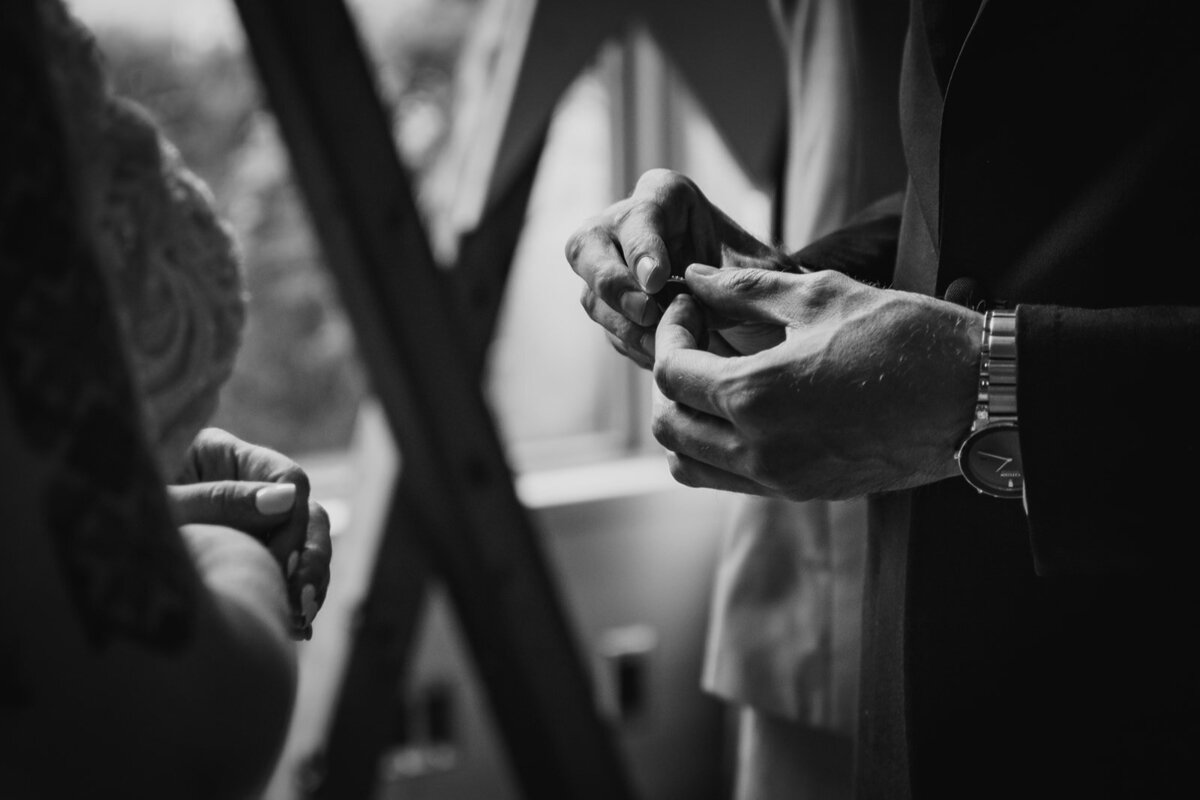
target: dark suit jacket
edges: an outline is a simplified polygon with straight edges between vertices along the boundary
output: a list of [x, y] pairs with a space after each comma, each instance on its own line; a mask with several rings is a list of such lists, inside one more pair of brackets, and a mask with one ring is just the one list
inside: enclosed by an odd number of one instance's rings
[[[963, 16], [961, 0], [914, 0], [901, 87], [901, 120], [910, 179], [901, 217], [892, 218], [895, 287], [941, 295], [957, 277], [976, 280], [976, 300], [1018, 307], [1019, 413], [1028, 505], [980, 496], [958, 479], [873, 499], [864, 625], [864, 665], [857, 755], [859, 797], [1200, 797], [1200, 664], [1195, 655], [1200, 537], [1193, 492], [1200, 492], [1200, 434], [1188, 381], [1200, 365], [1200, 258], [1193, 244], [1200, 226], [1200, 89], [1200, 34], [1191, 4], [990, 0]], [[837, 265], [873, 278], [869, 253], [890, 255], [888, 247], [871, 245]], [[876, 242], [888, 239], [886, 214], [864, 229]], [[821, 266], [819, 241], [809, 263]]]

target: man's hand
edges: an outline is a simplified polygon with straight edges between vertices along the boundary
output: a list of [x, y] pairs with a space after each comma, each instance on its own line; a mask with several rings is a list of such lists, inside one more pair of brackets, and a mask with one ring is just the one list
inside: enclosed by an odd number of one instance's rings
[[[672, 475], [683, 484], [797, 499], [837, 499], [920, 485], [956, 474], [952, 455], [969, 428], [975, 402], [982, 314], [917, 294], [873, 288], [831, 270], [803, 275], [752, 269], [730, 271], [691, 266], [686, 278], [694, 297], [679, 296], [667, 310], [658, 326], [654, 374], [659, 391], [653, 421], [654, 435], [668, 451]], [[785, 334], [779, 345], [745, 357], [722, 357], [696, 348], [705, 324], [700, 304], [727, 319], [773, 324]]]
[[331, 546], [329, 518], [322, 507], [309, 499], [309, 480], [299, 465], [276, 451], [247, 443], [222, 430], [210, 427], [200, 432], [188, 450], [184, 472], [167, 488], [176, 522], [181, 526], [200, 523], [234, 528], [257, 538], [271, 553], [285, 575], [292, 612], [293, 636], [309, 639], [312, 623], [326, 596], [330, 574]]
[[[784, 256], [751, 236], [711, 203], [687, 177], [666, 169], [648, 170], [638, 182], [633, 194], [586, 222], [568, 240], [565, 251], [568, 262], [586, 284], [580, 301], [591, 318], [605, 329], [614, 348], [647, 370], [654, 364], [654, 326], [662, 315], [652, 295], [662, 290], [673, 270], [679, 275], [688, 264], [699, 263], [725, 267], [789, 268]], [[752, 342], [735, 344], [740, 352], [761, 346]]]

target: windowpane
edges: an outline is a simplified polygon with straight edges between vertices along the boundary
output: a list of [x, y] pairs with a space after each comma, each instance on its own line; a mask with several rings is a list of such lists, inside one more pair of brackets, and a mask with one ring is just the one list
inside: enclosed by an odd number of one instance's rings
[[[630, 366], [616, 357], [604, 336], [579, 308], [582, 283], [567, 265], [562, 248], [576, 225], [613, 201], [613, 58], [611, 53], [577, 81], [556, 107], [508, 277], [495, 335], [490, 345], [483, 387], [512, 462], [519, 471], [611, 457], [630, 442]], [[391, 109], [399, 153], [415, 177], [418, 203], [435, 252], [444, 266], [453, 266], [459, 237], [472, 226], [489, 188], [491, 163], [479, 151], [497, 148], [507, 109], [497, 107], [496, 97], [507, 97], [511, 48], [521, 46], [531, 0], [428, 2], [413, 0], [382, 6], [355, 0], [368, 33], [366, 43], [380, 69], [382, 90]]]
[[179, 149], [185, 163], [209, 185], [221, 214], [233, 225], [241, 250], [248, 300], [246, 323], [233, 374], [223, 388], [213, 423], [246, 439], [293, 454], [344, 449], [350, 442], [360, 405], [367, 392], [366, 377], [356, 351], [353, 332], [322, 258], [273, 118], [266, 108], [244, 49], [244, 39], [231, 0], [149, 3], [126, 0], [76, 0], [72, 7], [97, 35], [116, 91], [144, 105], [160, 123], [168, 139]]
[[[150, 4], [133, 0], [79, 0], [72, 6], [98, 32], [118, 90], [149, 107], [190, 166], [209, 183], [225, 216], [234, 224], [243, 252], [250, 304], [243, 344], [213, 423], [247, 438], [290, 453], [340, 451], [349, 445], [369, 381], [356, 354], [353, 330], [323, 262], [274, 119], [262, 103], [232, 0], [197, 0]], [[576, 82], [555, 114], [505, 292], [497, 333], [490, 349], [484, 388], [517, 468], [550, 466], [609, 457], [631, 441], [631, 371], [578, 306], [582, 283], [566, 265], [561, 248], [575, 225], [613, 200], [612, 56]], [[455, 177], [451, 139], [464, 124], [480, 124], [462, 105], [486, 94], [457, 74], [467, 48], [505, 46], [495, 35], [472, 36], [475, 24], [505, 19], [494, 13], [486, 19], [484, 0], [353, 0], [349, 2], [376, 70], [378, 87], [391, 116], [398, 153], [409, 170], [434, 248], [447, 261], [453, 254], [445, 239], [457, 233], [446, 200]]]
[[602, 67], [580, 78], [561, 103], [553, 120], [530, 202], [526, 224], [512, 265], [497, 335], [490, 356], [487, 389], [506, 440], [513, 444], [515, 461], [537, 466], [609, 456], [629, 442], [631, 366], [617, 355], [599, 329], [583, 311], [578, 300], [584, 284], [569, 268], [562, 251], [569, 235], [585, 219], [613, 202], [612, 124], [610, 84]]

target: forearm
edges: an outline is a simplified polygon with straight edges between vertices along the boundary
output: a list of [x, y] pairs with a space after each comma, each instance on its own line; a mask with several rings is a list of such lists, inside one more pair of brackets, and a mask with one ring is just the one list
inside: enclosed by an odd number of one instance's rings
[[[119, 642], [100, 652], [91, 648], [75, 634], [64, 594], [44, 573], [28, 572], [41, 578], [42, 590], [10, 580], [15, 590], [23, 590], [23, 607], [41, 610], [23, 623], [7, 614], [12, 594], [5, 598], [6, 627], [18, 642], [24, 705], [5, 714], [3, 741], [17, 743], [4, 756], [12, 769], [39, 783], [40, 791], [119, 793], [126, 797], [154, 797], [167, 785], [175, 797], [251, 797], [262, 788], [278, 756], [289, 721], [296, 681], [294, 654], [281, 625], [247, 601], [246, 592], [219, 589], [199, 592], [194, 631], [185, 649], [171, 655]], [[62, 753], [71, 753], [72, 769], [60, 770]]]
[[211, 754], [211, 764], [193, 764], [201, 776], [220, 776], [229, 787], [262, 787], [278, 757], [291, 715], [297, 682], [296, 654], [289, 633], [291, 615], [283, 575], [271, 554], [255, 539], [233, 528], [205, 525], [187, 525], [182, 530], [202, 583], [206, 588], [197, 638], [208, 641], [211, 668], [205, 670], [206, 683], [193, 699], [196, 704], [211, 703], [213, 710], [205, 716], [209, 732], [193, 731], [189, 734], [198, 742], [219, 742]]
[[[178, 532], [147, 510], [142, 524], [156, 526], [166, 545], [157, 553], [126, 550], [125, 529], [108, 527], [101, 507], [94, 511], [95, 533], [109, 543], [86, 556], [86, 564], [69, 574], [63, 567], [63, 543], [46, 527], [47, 511], [64, 499], [43, 493], [52, 465], [23, 447], [0, 396], [0, 481], [10, 533], [5, 558], [0, 561], [0, 622], [6, 634], [0, 739], [6, 743], [0, 772], [37, 790], [35, 795], [118, 792], [123, 797], [161, 796], [162, 786], [171, 786], [172, 797], [250, 797], [269, 775], [285, 736], [295, 689], [295, 657], [284, 628], [285, 603], [279, 569], [260, 545], [233, 531], [224, 532], [223, 552], [193, 561]], [[129, 582], [118, 564], [131, 558], [150, 574], [185, 574], [188, 616], [179, 618], [182, 629], [141, 641], [116, 633], [99, 645], [79, 614], [74, 581], [85, 580], [110, 589], [95, 593], [95, 603], [122, 596], [113, 582]], [[153, 579], [140, 590], [140, 610], [150, 615], [169, 597]], [[108, 614], [136, 614], [139, 609], [123, 606]], [[71, 770], [61, 769], [63, 754], [70, 753]]]

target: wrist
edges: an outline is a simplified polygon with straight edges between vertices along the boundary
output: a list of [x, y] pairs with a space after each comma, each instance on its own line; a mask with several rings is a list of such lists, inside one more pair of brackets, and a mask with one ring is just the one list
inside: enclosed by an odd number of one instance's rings
[[229, 527], [210, 524], [184, 524], [179, 530], [191, 556], [201, 582], [214, 595], [252, 610], [265, 624], [286, 634], [290, 627], [291, 616], [285, 582], [279, 566], [266, 548], [250, 535]]
[[974, 415], [970, 430], [955, 456], [963, 477], [982, 494], [1009, 499], [1021, 499], [1024, 488], [1023, 468], [1019, 440], [1017, 390], [1018, 368], [1016, 333], [1016, 311], [998, 309], [986, 312], [980, 344], [979, 368]]
[[974, 420], [985, 318], [983, 313], [956, 306], [954, 312], [957, 316], [945, 347], [939, 351], [947, 364], [935, 382], [939, 389], [937, 403], [940, 413], [937, 429], [937, 469], [932, 476], [935, 480], [962, 478], [957, 457], [961, 444], [970, 433]]
[[[984, 312], [969, 311], [970, 318], [964, 329], [963, 359], [958, 373], [962, 379], [956, 382], [955, 407], [956, 413], [952, 446], [956, 460], [958, 450], [962, 443], [971, 432], [975, 422], [979, 393], [980, 366], [984, 358], [984, 341], [986, 337], [986, 316]], [[959, 474], [957, 460], [954, 467], [954, 473]]]

